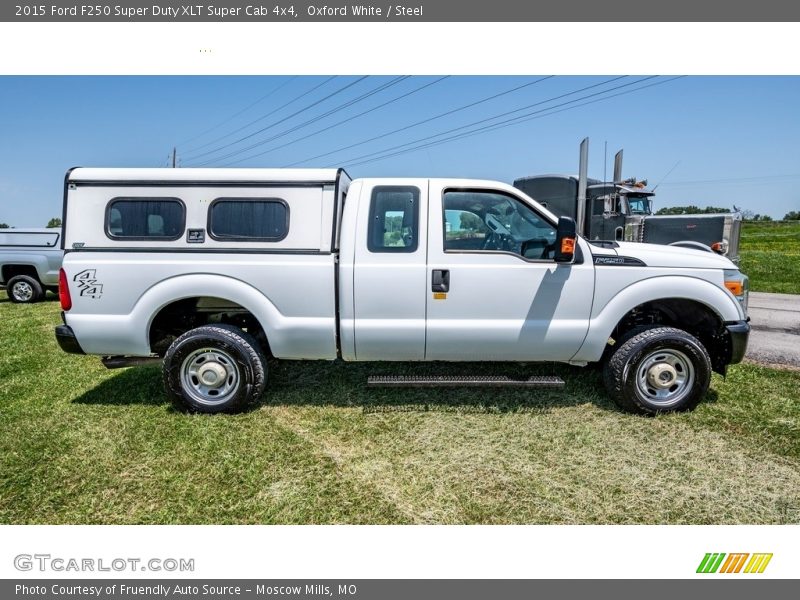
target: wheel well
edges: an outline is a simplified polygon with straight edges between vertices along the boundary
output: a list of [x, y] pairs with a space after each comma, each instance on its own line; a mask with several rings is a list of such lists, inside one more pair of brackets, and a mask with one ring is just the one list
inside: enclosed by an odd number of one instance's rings
[[265, 332], [259, 321], [250, 311], [238, 304], [221, 298], [206, 296], [181, 299], [166, 305], [155, 315], [150, 326], [149, 339], [151, 351], [159, 356], [163, 356], [173, 341], [187, 331], [205, 325], [222, 323], [235, 326], [248, 332], [257, 339], [266, 357], [271, 355]]
[[[651, 301], [637, 306], [627, 313], [615, 327], [610, 337], [616, 342], [623, 340], [628, 333], [645, 327], [656, 326], [670, 326], [687, 332], [699, 339], [709, 353], [714, 371], [724, 375], [731, 356], [731, 345], [722, 320], [713, 309], [702, 303], [688, 299], [671, 298]], [[606, 351], [611, 349], [610, 343]]]
[[39, 281], [38, 273], [35, 267], [30, 265], [7, 265], [2, 266], [2, 280], [5, 284], [13, 277], [20, 275], [25, 275], [30, 276], [36, 280]]

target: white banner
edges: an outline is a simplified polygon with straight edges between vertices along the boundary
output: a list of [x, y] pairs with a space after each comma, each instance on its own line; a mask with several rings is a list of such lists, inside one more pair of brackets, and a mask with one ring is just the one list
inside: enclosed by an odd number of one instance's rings
[[[0, 578], [301, 578], [306, 579], [349, 578], [652, 578], [797, 578], [800, 574], [800, 526], [6, 526], [1, 528]], [[724, 554], [714, 572], [697, 573], [707, 554]], [[765, 568], [759, 573], [745, 572], [756, 554], [773, 556], [755, 557]], [[738, 573], [735, 561], [744, 561]]]

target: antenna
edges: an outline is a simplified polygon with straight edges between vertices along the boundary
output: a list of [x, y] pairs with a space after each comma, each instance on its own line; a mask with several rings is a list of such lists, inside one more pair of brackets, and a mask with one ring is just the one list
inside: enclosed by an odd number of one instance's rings
[[651, 191], [655, 192], [656, 188], [675, 170], [680, 163], [682, 161], [678, 160], [673, 166], [652, 189]]

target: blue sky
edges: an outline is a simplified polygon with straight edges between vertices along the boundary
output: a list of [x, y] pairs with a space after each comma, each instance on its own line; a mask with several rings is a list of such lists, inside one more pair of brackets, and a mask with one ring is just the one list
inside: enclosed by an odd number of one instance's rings
[[[800, 210], [800, 163], [797, 148], [800, 137], [800, 77], [658, 77], [553, 77], [536, 82], [542, 77], [390, 77], [321, 77], [59, 76], [55, 77], [0, 77], [0, 221], [19, 227], [44, 226], [51, 217], [60, 216], [64, 171], [73, 166], [166, 167], [172, 147], [177, 145], [179, 165], [234, 166], [345, 166], [353, 177], [384, 176], [419, 176], [488, 178], [508, 182], [523, 175], [576, 172], [579, 140], [590, 136], [590, 177], [603, 178], [604, 144], [608, 142], [608, 176], [616, 149], [625, 148], [624, 177], [648, 178], [651, 187], [663, 179], [656, 196], [656, 207], [688, 204], [739, 207], [779, 218], [790, 210]], [[527, 115], [530, 120], [425, 147], [419, 146]], [[478, 104], [399, 132], [393, 131], [473, 103]], [[346, 124], [320, 131], [350, 117]], [[527, 107], [502, 118], [486, 119]]]

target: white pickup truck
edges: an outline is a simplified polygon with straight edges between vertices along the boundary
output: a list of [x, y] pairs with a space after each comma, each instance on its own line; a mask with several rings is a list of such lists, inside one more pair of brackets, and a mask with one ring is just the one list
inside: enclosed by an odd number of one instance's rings
[[[360, 361], [557, 361], [581, 366], [602, 361], [607, 390], [622, 409], [649, 414], [693, 408], [706, 394], [712, 370], [724, 374], [727, 366], [743, 359], [749, 332], [747, 311], [748, 280], [731, 261], [715, 254], [682, 248], [619, 242], [589, 242], [575, 235], [574, 221], [557, 217], [515, 187], [492, 181], [417, 178], [351, 179], [342, 169], [75, 169], [67, 173], [64, 214], [64, 261], [59, 282], [64, 324], [56, 328], [56, 337], [64, 351], [100, 355], [109, 368], [150, 360], [162, 360], [166, 391], [179, 406], [197, 412], [234, 411], [261, 397], [268, 379], [266, 358]], [[535, 385], [553, 383], [546, 380], [507, 381], [502, 379], [397, 377], [372, 380], [382, 385]]]
[[43, 228], [25, 229], [3, 228], [0, 231], [0, 285], [5, 287], [10, 301], [14, 303], [32, 303], [44, 299], [47, 291], [57, 292], [58, 280], [63, 254], [60, 240], [61, 228]]

